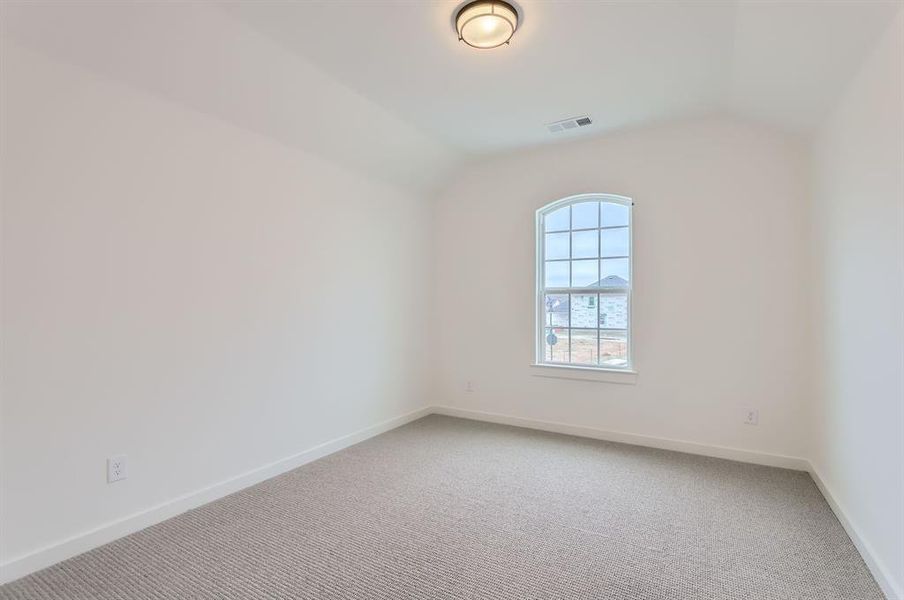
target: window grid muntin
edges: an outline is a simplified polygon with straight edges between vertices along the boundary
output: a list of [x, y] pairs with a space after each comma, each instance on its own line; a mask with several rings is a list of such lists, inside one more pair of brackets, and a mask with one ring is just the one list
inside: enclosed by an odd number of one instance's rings
[[[592, 228], [563, 229], [551, 230], [544, 230], [543, 232], [546, 234], [560, 233], [577, 232], [585, 231], [606, 230], [616, 229], [623, 228], [629, 228], [631, 225], [616, 225], [612, 226], [607, 226]], [[601, 200], [600, 203], [607, 203]], [[612, 203], [611, 201], [608, 203]]]
[[630, 258], [630, 255], [619, 255], [615, 256], [595, 257], [587, 257], [567, 258], [551, 259], [547, 259], [546, 262], [563, 262], [568, 261], [595, 260], [599, 261], [603, 260], [616, 259], [626, 259]]
[[[537, 314], [537, 323], [543, 325], [537, 328], [538, 336], [537, 355], [543, 363], [618, 370], [629, 370], [633, 368], [632, 322], [633, 258], [633, 202], [627, 198], [603, 194], [588, 194], [567, 199], [568, 223], [573, 226], [573, 205], [585, 202], [596, 202], [598, 210], [597, 227], [591, 228], [545, 230], [545, 218], [548, 214], [566, 207], [561, 205], [563, 201], [538, 211], [537, 227], [538, 237], [537, 250], [538, 276], [538, 308], [543, 314]], [[596, 287], [545, 287], [545, 273], [546, 261], [545, 254], [545, 234], [558, 233], [569, 233], [569, 259], [551, 259], [547, 262], [569, 261], [568, 284], [572, 283], [572, 261], [589, 259], [574, 259], [571, 233], [578, 231], [599, 231], [597, 238], [597, 255], [599, 281], [603, 280], [602, 260], [617, 259], [627, 259], [627, 285], [619, 287], [600, 286]], [[574, 294], [596, 295], [596, 328], [576, 328], [583, 330], [593, 329], [596, 333], [597, 346], [596, 363], [573, 363], [573, 354], [572, 318]], [[625, 300], [625, 319], [627, 327], [623, 328], [599, 327], [602, 296], [623, 296]], [[625, 345], [625, 365], [606, 365], [601, 362], [602, 338], [607, 333], [624, 335]], [[614, 229], [628, 229], [628, 254], [602, 257], [602, 231]], [[568, 362], [554, 361], [547, 357], [546, 342], [547, 330], [567, 330], [568, 350]], [[568, 327], [557, 327], [552, 325], [552, 319], [546, 316], [546, 295], [567, 295], [568, 309]], [[622, 225], [603, 226], [603, 203], [617, 204], [627, 207], [627, 223]]]

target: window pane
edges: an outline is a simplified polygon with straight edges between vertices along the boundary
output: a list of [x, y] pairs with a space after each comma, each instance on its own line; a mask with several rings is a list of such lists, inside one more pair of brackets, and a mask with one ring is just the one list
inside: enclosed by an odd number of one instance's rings
[[546, 318], [545, 325], [555, 327], [559, 326], [563, 327], [567, 327], [569, 322], [569, 298], [567, 294], [554, 294], [545, 296]]
[[571, 298], [571, 327], [584, 327], [582, 328], [596, 327], [597, 319], [597, 305], [598, 301], [597, 294], [573, 294]]
[[560, 231], [569, 229], [570, 215], [570, 206], [566, 206], [562, 208], [545, 215], [544, 220], [546, 231]]
[[600, 286], [605, 287], [621, 287], [626, 286], [629, 280], [629, 259], [625, 258], [617, 259], [602, 259], [600, 262], [600, 269], [601, 273], [600, 282]]
[[568, 287], [569, 283], [569, 264], [566, 260], [561, 262], [545, 262], [545, 287]]
[[576, 229], [597, 228], [599, 220], [599, 202], [584, 202], [572, 205], [572, 229]]
[[627, 329], [628, 325], [628, 309], [627, 294], [622, 294], [610, 295], [601, 293], [599, 301], [599, 328], [623, 329]]
[[598, 352], [597, 341], [597, 330], [593, 329], [571, 329], [571, 358], [570, 362], [573, 364], [596, 365]]
[[572, 249], [572, 258], [594, 258], [598, 256], [598, 233], [596, 229], [592, 231], [581, 231], [571, 233]]
[[624, 205], [604, 202], [601, 209], [602, 227], [623, 226], [628, 225], [629, 206]]
[[568, 362], [568, 330], [561, 328], [546, 328], [544, 338], [544, 357], [546, 361], [555, 362]]
[[544, 250], [546, 259], [565, 259], [569, 258], [569, 233], [562, 233], [546, 234]]
[[598, 275], [598, 260], [581, 260], [571, 261], [572, 269], [571, 283], [572, 287], [588, 287], [595, 284], [599, 278]]
[[629, 256], [629, 241], [628, 228], [620, 228], [618, 229], [606, 229], [600, 230], [601, 240], [601, 257], [618, 256]]
[[600, 331], [600, 364], [604, 366], [619, 367], [623, 367], [627, 365], [627, 335], [625, 331], [618, 332], [606, 331]]

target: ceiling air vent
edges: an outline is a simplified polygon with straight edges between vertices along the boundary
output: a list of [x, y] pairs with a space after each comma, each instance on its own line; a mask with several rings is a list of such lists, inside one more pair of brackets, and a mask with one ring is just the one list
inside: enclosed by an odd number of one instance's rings
[[547, 124], [546, 126], [549, 132], [554, 133], [575, 129], [591, 125], [593, 120], [588, 116], [582, 116], [562, 120]]

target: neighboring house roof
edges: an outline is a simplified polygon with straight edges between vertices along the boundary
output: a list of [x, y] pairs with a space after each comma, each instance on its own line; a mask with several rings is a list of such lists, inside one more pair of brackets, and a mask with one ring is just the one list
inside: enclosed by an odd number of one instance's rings
[[610, 275], [586, 287], [626, 287], [628, 282], [624, 279], [618, 276], [614, 275]]

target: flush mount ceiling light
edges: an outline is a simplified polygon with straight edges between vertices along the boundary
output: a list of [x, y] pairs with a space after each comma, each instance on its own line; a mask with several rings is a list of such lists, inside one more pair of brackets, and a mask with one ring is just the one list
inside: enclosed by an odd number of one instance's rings
[[459, 40], [475, 48], [482, 49], [494, 48], [508, 43], [518, 26], [518, 14], [515, 8], [507, 2], [500, 0], [476, 0], [465, 5], [458, 12], [455, 19]]

